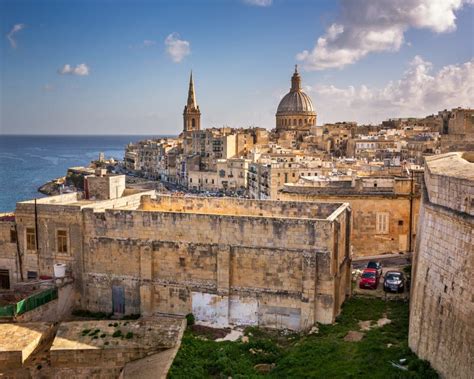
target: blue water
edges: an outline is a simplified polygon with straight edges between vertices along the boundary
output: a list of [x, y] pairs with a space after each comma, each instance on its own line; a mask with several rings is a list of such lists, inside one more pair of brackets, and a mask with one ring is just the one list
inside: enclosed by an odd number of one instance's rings
[[37, 192], [38, 187], [50, 180], [65, 175], [68, 167], [86, 165], [92, 160], [97, 158], [100, 152], [104, 152], [107, 158], [112, 157], [123, 160], [124, 150], [127, 143], [151, 137], [149, 136], [8, 136], [0, 135], [0, 212], [13, 211], [17, 202], [45, 196]]

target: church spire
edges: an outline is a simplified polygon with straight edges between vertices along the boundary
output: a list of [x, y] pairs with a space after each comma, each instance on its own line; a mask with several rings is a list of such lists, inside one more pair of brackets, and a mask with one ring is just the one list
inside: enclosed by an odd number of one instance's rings
[[191, 69], [189, 85], [188, 96], [187, 105], [188, 109], [196, 109], [197, 107], [196, 99], [195, 94], [193, 78], [192, 74], [192, 70]]
[[196, 101], [192, 72], [191, 70], [190, 76], [188, 94], [187, 103], [184, 108], [183, 117], [183, 124], [184, 122], [183, 131], [186, 132], [195, 131], [200, 130], [200, 119], [201, 113]]

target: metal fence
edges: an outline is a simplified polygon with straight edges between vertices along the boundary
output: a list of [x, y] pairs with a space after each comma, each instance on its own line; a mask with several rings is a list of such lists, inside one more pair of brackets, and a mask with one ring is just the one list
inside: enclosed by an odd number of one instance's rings
[[53, 289], [49, 289], [32, 295], [20, 301], [15, 304], [10, 304], [0, 307], [0, 317], [13, 317], [24, 313], [32, 310], [40, 306], [58, 298], [58, 292], [57, 287]]

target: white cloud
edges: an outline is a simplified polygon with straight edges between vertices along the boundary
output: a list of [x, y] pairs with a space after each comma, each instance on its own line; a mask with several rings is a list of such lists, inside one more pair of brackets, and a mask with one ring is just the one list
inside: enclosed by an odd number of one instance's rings
[[58, 69], [58, 73], [62, 75], [71, 75], [84, 76], [88, 76], [89, 74], [90, 68], [84, 63], [80, 64], [79, 64], [74, 67], [69, 64], [64, 64], [62, 68]]
[[455, 13], [465, 4], [473, 4], [472, 0], [343, 0], [338, 18], [326, 31], [324, 35], [318, 38], [315, 46], [311, 51], [305, 50], [297, 55], [296, 59], [302, 62], [306, 70], [323, 70], [329, 68], [339, 68], [354, 63], [370, 53], [386, 51], [398, 51], [404, 43], [404, 34], [410, 28], [422, 28], [431, 30], [437, 33], [449, 32], [456, 29], [456, 18]]
[[341, 121], [356, 121], [360, 123], [376, 123], [392, 117], [406, 117], [410, 116], [419, 117], [434, 113], [443, 109], [448, 109], [459, 106], [474, 107], [474, 58], [462, 64], [448, 65], [433, 73], [432, 64], [416, 56], [410, 63], [402, 77], [398, 80], [388, 82], [383, 88], [373, 88], [363, 85], [357, 88], [353, 86], [338, 88], [332, 85], [320, 85], [306, 88], [310, 93], [318, 113], [318, 123]]
[[9, 41], [12, 48], [16, 48], [17, 47], [17, 43], [14, 37], [16, 33], [17, 33], [26, 27], [26, 25], [24, 24], [15, 24], [12, 28], [7, 34], [6, 36]]
[[47, 83], [48, 84], [45, 84], [42, 88], [44, 92], [50, 92], [54, 91], [55, 87], [51, 84]]
[[244, 0], [245, 3], [251, 5], [263, 7], [267, 7], [272, 5], [273, 0]]
[[178, 63], [182, 61], [185, 56], [189, 55], [191, 51], [190, 49], [190, 45], [189, 41], [181, 40], [178, 33], [172, 33], [167, 36], [165, 40], [166, 50], [173, 62]]

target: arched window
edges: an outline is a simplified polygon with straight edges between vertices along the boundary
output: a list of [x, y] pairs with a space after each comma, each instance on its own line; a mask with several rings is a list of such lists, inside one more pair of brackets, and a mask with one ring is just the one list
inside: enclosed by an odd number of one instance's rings
[[293, 119], [293, 125], [296, 126], [297, 124], [297, 123], [296, 119]]
[[299, 119], [299, 126], [303, 125], [302, 124], [302, 119]]
[[192, 118], [191, 123], [192, 124], [192, 128], [195, 128], [195, 120], [196, 119]]

